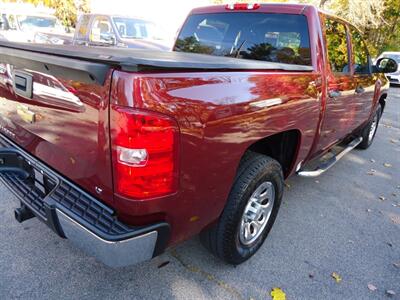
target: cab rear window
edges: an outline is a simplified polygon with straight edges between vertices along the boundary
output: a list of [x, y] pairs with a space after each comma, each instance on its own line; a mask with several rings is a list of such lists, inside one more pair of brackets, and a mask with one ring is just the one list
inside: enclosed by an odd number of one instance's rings
[[307, 21], [306, 17], [302, 15], [255, 13], [216, 13], [212, 14], [202, 14], [189, 16], [182, 29], [175, 44], [174, 51], [207, 54], [217, 56], [222, 56], [265, 61], [301, 65], [311, 65], [311, 59], [309, 37]]

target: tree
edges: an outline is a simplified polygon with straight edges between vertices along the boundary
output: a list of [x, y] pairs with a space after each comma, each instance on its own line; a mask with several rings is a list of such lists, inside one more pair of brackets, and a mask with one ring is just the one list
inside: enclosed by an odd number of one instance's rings
[[382, 1], [370, 0], [329, 0], [325, 1], [321, 0], [322, 8], [326, 9], [339, 16], [347, 20], [352, 24], [356, 25], [363, 33], [372, 55], [377, 55], [385, 50], [400, 50], [399, 37], [400, 29], [398, 24], [400, 12], [400, 0], [386, 0]]
[[400, 51], [400, 0], [385, 0], [385, 10], [382, 15], [382, 23], [376, 28], [366, 28], [366, 33], [368, 36], [368, 40], [379, 52], [386, 51]]
[[[36, 6], [41, 5], [51, 8], [55, 9], [55, 15], [62, 23], [66, 28], [74, 28], [76, 24], [78, 15], [80, 13], [85, 13], [90, 11], [89, 6], [90, 8], [90, 0], [23, 0], [23, 2], [32, 4]], [[3, 2], [22, 2], [16, 0], [3, 0]]]

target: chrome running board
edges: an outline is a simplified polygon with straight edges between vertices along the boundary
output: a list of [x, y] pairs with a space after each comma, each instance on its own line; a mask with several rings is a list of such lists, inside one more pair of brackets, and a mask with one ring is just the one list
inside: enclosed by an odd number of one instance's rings
[[363, 139], [364, 138], [360, 137], [355, 139], [347, 145], [347, 147], [339, 153], [331, 158], [329, 160], [322, 163], [314, 170], [301, 170], [297, 172], [298, 175], [304, 177], [316, 177], [320, 175], [325, 172], [338, 162], [343, 156], [352, 150], [356, 147], [362, 142]]

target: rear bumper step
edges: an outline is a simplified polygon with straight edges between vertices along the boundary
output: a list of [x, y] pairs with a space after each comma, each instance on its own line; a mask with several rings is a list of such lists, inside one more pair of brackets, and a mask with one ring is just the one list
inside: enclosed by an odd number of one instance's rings
[[67, 238], [77, 246], [103, 263], [112, 267], [119, 267], [131, 265], [150, 259], [162, 253], [165, 249], [169, 237], [170, 227], [165, 221], [152, 225], [131, 227], [119, 221], [115, 215], [114, 210], [104, 204], [43, 164], [0, 134], [0, 180], [21, 200], [21, 207], [15, 210], [16, 219], [21, 222], [35, 216], [46, 224], [62, 238]]
[[304, 177], [317, 177], [321, 175], [321, 174], [325, 172], [338, 162], [343, 156], [352, 150], [356, 147], [362, 142], [363, 139], [364, 138], [360, 137], [355, 139], [346, 146], [348, 147], [345, 148], [339, 153], [328, 160], [320, 164], [316, 169], [312, 170], [301, 170], [297, 172], [298, 175]]

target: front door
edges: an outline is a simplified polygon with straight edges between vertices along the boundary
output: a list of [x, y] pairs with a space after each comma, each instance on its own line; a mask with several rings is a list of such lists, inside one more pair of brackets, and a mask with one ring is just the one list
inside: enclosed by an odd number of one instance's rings
[[350, 132], [353, 125], [352, 116], [354, 109], [354, 93], [356, 85], [351, 74], [349, 48], [348, 38], [346, 25], [339, 20], [327, 18], [325, 22], [325, 36], [327, 48], [328, 63], [327, 80], [327, 96], [325, 113], [318, 145], [318, 149], [325, 150], [329, 148], [341, 140]]

